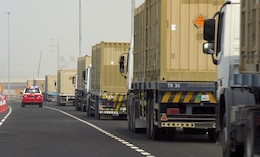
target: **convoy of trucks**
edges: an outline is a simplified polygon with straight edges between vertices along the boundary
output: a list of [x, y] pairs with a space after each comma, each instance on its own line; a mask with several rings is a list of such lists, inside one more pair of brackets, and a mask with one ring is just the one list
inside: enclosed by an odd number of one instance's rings
[[93, 46], [92, 45], [92, 49], [91, 64], [92, 64], [91, 71], [91, 87], [88, 94], [87, 98], [87, 102], [86, 109], [89, 116], [93, 115], [98, 119], [108, 119], [126, 117], [126, 98], [125, 85], [126, 83], [124, 78], [122, 78], [118, 72], [118, 59], [121, 54], [122, 53], [127, 51], [129, 47], [129, 43], [123, 42], [102, 42]]
[[211, 54], [213, 62], [217, 67], [217, 100], [218, 104], [217, 129], [219, 133], [219, 142], [222, 146], [223, 157], [256, 157], [260, 156], [260, 88], [259, 58], [260, 54], [260, 2], [257, 0], [227, 0], [216, 14], [210, 19], [205, 20], [204, 27], [204, 38], [207, 42], [203, 44], [203, 52], [207, 54]]
[[[203, 41], [203, 31], [202, 27], [204, 18], [211, 16], [219, 9], [223, 1], [197, 1], [193, 3], [179, 0], [174, 1], [168, 0], [163, 1], [157, 0], [146, 0], [143, 5], [139, 6], [136, 10], [134, 18], [134, 45], [133, 52], [129, 51], [127, 63], [127, 70], [126, 74], [127, 82], [132, 85], [127, 85], [127, 102], [128, 124], [129, 130], [135, 132], [141, 129], [145, 129], [149, 138], [156, 140], [164, 138], [169, 139], [173, 139], [177, 128], [183, 129], [184, 133], [207, 133], [210, 140], [215, 140], [216, 116], [215, 83], [216, 77], [216, 68], [211, 62], [211, 58], [201, 54], [201, 44]], [[124, 72], [125, 53], [120, 58], [120, 72]]]
[[[260, 71], [259, 63], [260, 53], [260, 2], [256, 0], [217, 0], [208, 1], [156, 0], [147, 0], [137, 8], [132, 12], [132, 38], [130, 43], [122, 42], [102, 42], [92, 47], [92, 56], [79, 57], [77, 70], [58, 70], [57, 76], [45, 76], [45, 93], [56, 92], [57, 105], [63, 105], [74, 102], [76, 110], [86, 111], [88, 116], [94, 116], [98, 119], [110, 119], [114, 117], [127, 117], [128, 129], [135, 133], [144, 128], [148, 137], [154, 140], [165, 139], [173, 139], [176, 133], [176, 129], [182, 129], [184, 133], [206, 133], [210, 140], [215, 140], [222, 145], [223, 157], [255, 157], [260, 156]], [[36, 83], [28, 79], [27, 85]], [[48, 85], [56, 84], [56, 89]], [[212, 56], [203, 55], [202, 51]]]

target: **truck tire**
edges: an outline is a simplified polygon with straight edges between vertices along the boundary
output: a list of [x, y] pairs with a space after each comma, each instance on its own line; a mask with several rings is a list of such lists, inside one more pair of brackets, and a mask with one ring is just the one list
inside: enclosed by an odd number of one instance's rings
[[[95, 104], [95, 112], [94, 112], [95, 114], [95, 118], [99, 120], [100, 118], [99, 109], [98, 108], [98, 104]], [[98, 101], [97, 100], [97, 102], [98, 102]]]
[[138, 133], [142, 130], [140, 128], [136, 128], [136, 115], [138, 112], [138, 106], [140, 102], [139, 100], [135, 99], [133, 101], [132, 109], [131, 113], [132, 111], [132, 117], [131, 115], [132, 121], [131, 119], [132, 125], [132, 132], [134, 133]]
[[[226, 115], [224, 115], [223, 122], [223, 126], [222, 124], [223, 128], [221, 129], [220, 136], [222, 142], [223, 140], [222, 145], [222, 149], [223, 157], [243, 157], [243, 153], [239, 152], [241, 151], [237, 151], [235, 152], [231, 151], [231, 146], [228, 142], [227, 144], [227, 137], [228, 139], [227, 133], [228, 135], [227, 131], [226, 120]], [[238, 146], [237, 148], [236, 146], [236, 150], [239, 150]]]
[[253, 157], [254, 153], [254, 137], [253, 133], [254, 125], [253, 126], [254, 119], [252, 113], [251, 111], [247, 117], [246, 129], [245, 133], [246, 133], [245, 137], [244, 150], [244, 156], [249, 157]]
[[86, 105], [83, 105], [82, 103], [80, 110], [84, 112], [86, 112]]
[[42, 108], [43, 104], [41, 104], [43, 103], [39, 104], [39, 107]]
[[93, 116], [94, 115], [90, 107], [90, 104], [86, 106], [87, 117], [88, 116]]
[[150, 111], [151, 113], [150, 109], [151, 111], [150, 105], [151, 107], [150, 102], [150, 100], [148, 100], [146, 104], [147, 105], [146, 112], [146, 124], [147, 128], [146, 131], [147, 137], [151, 139], [152, 138], [151, 135], [151, 117], [150, 119], [151, 114]]
[[57, 95], [57, 99], [56, 102], [57, 106], [60, 106], [60, 99]]
[[86, 100], [87, 98], [86, 103], [86, 108], [87, 116], [93, 116], [93, 114], [92, 114], [90, 106], [91, 106], [90, 97], [88, 94], [87, 96]]
[[80, 109], [76, 103], [75, 105], [75, 110], [77, 111], [81, 110]]
[[132, 94], [131, 93], [128, 97], [127, 102], [127, 116], [128, 130], [131, 131], [132, 131], [133, 127], [133, 123], [132, 120], [133, 122], [132, 113], [133, 98]]
[[150, 123], [149, 128], [149, 135], [152, 140], [161, 140], [162, 138], [163, 133], [163, 129], [161, 128], [157, 128], [159, 127], [155, 125], [154, 122], [154, 100], [152, 99], [150, 99], [149, 104], [149, 109], [150, 107], [149, 112], [151, 112], [147, 115], [149, 115], [149, 125]]
[[130, 109], [131, 110], [129, 106], [127, 108], [127, 118], [128, 130], [131, 131], [132, 129], [132, 123], [131, 118], [131, 114], [130, 111], [131, 113]]
[[77, 111], [80, 110], [79, 105], [79, 103], [78, 98], [75, 98], [75, 104], [74, 102], [75, 106], [75, 110]]

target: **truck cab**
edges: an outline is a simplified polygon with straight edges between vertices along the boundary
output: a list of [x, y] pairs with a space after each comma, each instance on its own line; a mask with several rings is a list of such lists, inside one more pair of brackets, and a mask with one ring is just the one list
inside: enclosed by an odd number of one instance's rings
[[259, 106], [259, 92], [257, 92], [260, 86], [254, 82], [254, 78], [259, 78], [259, 75], [247, 75], [240, 72], [241, 64], [240, 60], [241, 24], [241, 4], [249, 3], [247, 0], [242, 0], [240, 5], [240, 0], [227, 0], [220, 9], [220, 11], [215, 14], [212, 19], [205, 20], [204, 27], [204, 38], [207, 42], [203, 43], [203, 51], [204, 53], [212, 56], [212, 61], [217, 67], [217, 92], [218, 112], [217, 123], [218, 141], [222, 146], [223, 157], [248, 157], [259, 156], [260, 151], [259, 142], [260, 127], [257, 121], [260, 117]]

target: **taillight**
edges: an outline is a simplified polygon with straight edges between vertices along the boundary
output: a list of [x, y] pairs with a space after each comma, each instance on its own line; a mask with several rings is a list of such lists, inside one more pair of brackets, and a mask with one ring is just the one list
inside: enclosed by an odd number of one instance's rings
[[171, 115], [180, 114], [180, 109], [178, 108], [167, 108], [167, 115]]

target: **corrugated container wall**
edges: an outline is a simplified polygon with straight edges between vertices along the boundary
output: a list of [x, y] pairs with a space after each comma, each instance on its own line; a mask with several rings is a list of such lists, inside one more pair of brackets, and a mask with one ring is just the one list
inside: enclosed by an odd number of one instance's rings
[[58, 70], [57, 79], [57, 93], [62, 94], [67, 94], [74, 95], [75, 93], [75, 88], [73, 87], [72, 80], [73, 76], [75, 76], [77, 72], [76, 70]]
[[260, 73], [260, 1], [256, 0], [241, 0], [241, 11], [240, 18], [241, 16], [240, 23], [241, 21], [240, 34], [240, 72], [243, 73]]
[[87, 73], [86, 75], [86, 70], [91, 64], [91, 56], [85, 55], [87, 56], [80, 57], [78, 58], [77, 69], [77, 89], [85, 89], [85, 83], [83, 79], [83, 75], [85, 75], [86, 78]]
[[44, 86], [45, 80], [43, 79], [34, 79], [33, 81], [33, 85], [34, 85], [38, 86], [41, 90], [42, 92], [46, 92], [44, 90]]
[[204, 55], [202, 50], [203, 38], [203, 27], [204, 19], [208, 18], [212, 18], [215, 13], [219, 10], [225, 0], [146, 0], [142, 5], [137, 8], [135, 12], [134, 27], [134, 82], [143, 81], [216, 81], [216, 67], [212, 62], [211, 56]]
[[129, 43], [123, 42], [102, 42], [94, 46], [92, 46], [92, 82], [91, 86], [93, 91], [98, 92], [104, 92], [104, 91], [117, 93], [118, 92], [125, 92], [126, 90], [126, 82], [125, 78], [120, 75], [119, 70], [119, 57], [124, 53], [128, 52], [129, 47]]
[[45, 92], [57, 92], [55, 84], [56, 84], [57, 79], [57, 75], [46, 75], [45, 78]]

